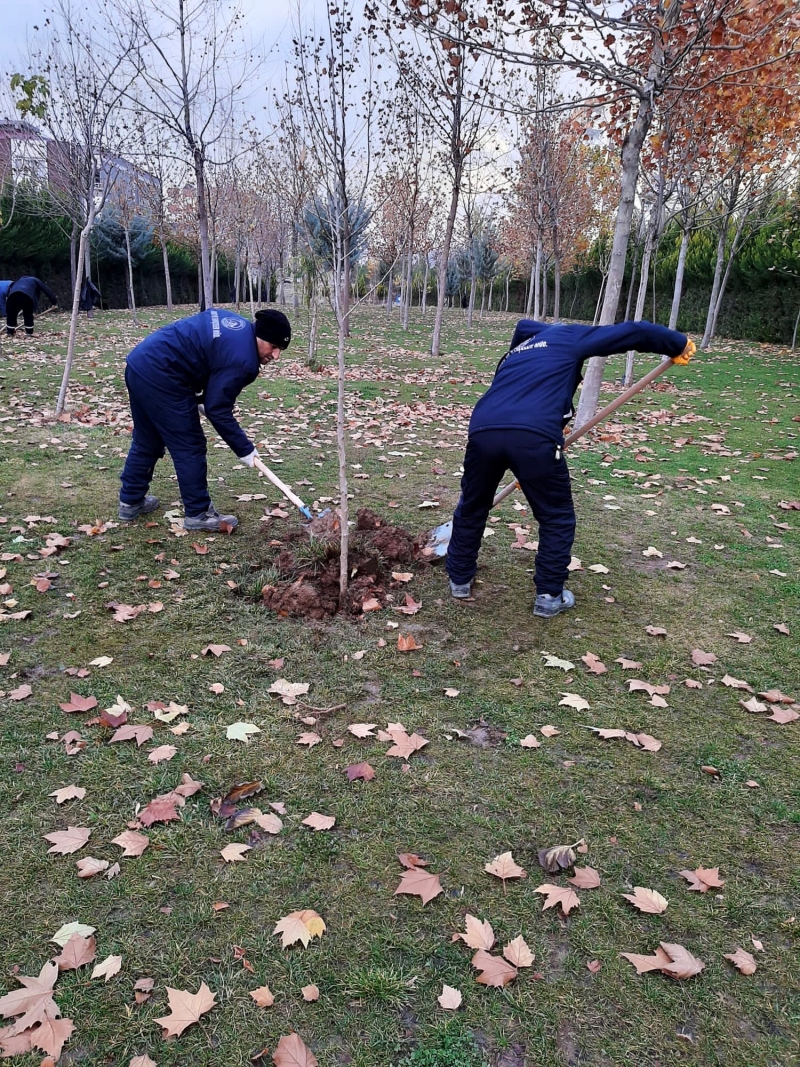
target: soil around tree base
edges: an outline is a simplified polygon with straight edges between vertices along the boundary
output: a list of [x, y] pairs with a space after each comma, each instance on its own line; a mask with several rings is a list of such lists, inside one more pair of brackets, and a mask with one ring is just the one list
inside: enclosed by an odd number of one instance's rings
[[[281, 615], [321, 620], [339, 613], [340, 532], [338, 515], [332, 512], [288, 533], [275, 548], [275, 555], [270, 563], [281, 575], [279, 580], [262, 588], [262, 600], [265, 607]], [[393, 578], [391, 574], [407, 572], [413, 564], [418, 568], [428, 565], [422, 554], [425, 535], [416, 537], [402, 528], [388, 524], [376, 513], [367, 508], [357, 511], [355, 528], [351, 529], [348, 552], [349, 582], [343, 614], [360, 617], [365, 611], [387, 606], [389, 596], [401, 602], [406, 590], [406, 584]]]

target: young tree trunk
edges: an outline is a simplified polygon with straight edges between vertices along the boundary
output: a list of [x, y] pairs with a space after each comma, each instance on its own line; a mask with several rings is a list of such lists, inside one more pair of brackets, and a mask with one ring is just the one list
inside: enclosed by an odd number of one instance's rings
[[135, 327], [139, 326], [137, 314], [135, 299], [133, 273], [130, 238], [130, 229], [126, 225], [125, 232], [128, 275], [128, 295], [129, 305], [132, 315], [132, 322]]
[[547, 321], [548, 291], [548, 264], [546, 260], [542, 265], [541, 298], [541, 321]]
[[534, 280], [538, 274], [538, 264], [534, 256], [531, 267], [530, 277], [527, 284], [527, 289], [525, 301], [525, 316], [529, 318], [533, 317], [534, 285]]
[[800, 309], [798, 309], [798, 314], [795, 321], [791, 345], [791, 350], [794, 351], [796, 347], [796, 343], [798, 331], [798, 326], [800, 326]]
[[311, 318], [309, 330], [309, 334], [307, 364], [311, 369], [315, 369], [317, 364], [316, 356], [318, 327], [317, 306], [316, 287], [312, 282], [310, 299], [311, 303]]
[[162, 251], [165, 281], [167, 307], [169, 311], [173, 311], [173, 301], [168, 251], [168, 245], [162, 230], [160, 233], [160, 240]]
[[[641, 92], [637, 114], [623, 145], [619, 203], [615, 223], [610, 265], [607, 277], [600, 319], [600, 325], [609, 325], [615, 322], [624, 275], [625, 265], [637, 184], [641, 151], [652, 121], [653, 109], [653, 99], [649, 92]], [[575, 421], [575, 429], [579, 428], [593, 416], [596, 410], [605, 364], [605, 359], [595, 357], [588, 362]], [[664, 23], [677, 21], [681, 6], [680, 0], [674, 0]]]
[[601, 278], [601, 286], [599, 292], [594, 315], [593, 320], [593, 326], [598, 324], [606, 282], [607, 278], [607, 274], [603, 274]]
[[534, 271], [532, 275], [533, 289], [533, 319], [538, 321], [543, 318], [541, 306], [541, 284], [542, 262], [543, 245], [541, 229], [537, 237], [536, 253], [534, 267]]
[[462, 168], [457, 166], [455, 172], [451, 192], [451, 198], [439, 264], [437, 294], [437, 303], [431, 345], [431, 354], [435, 357], [439, 357], [441, 345], [441, 336], [445, 298], [447, 272], [461, 186]]
[[561, 279], [561, 273], [560, 254], [554, 251], [554, 283], [553, 322], [560, 322]]
[[337, 356], [337, 444], [340, 508], [340, 561], [339, 584], [339, 603], [340, 609], [344, 607], [348, 584], [349, 572], [349, 512], [344, 402], [345, 396], [345, 322], [343, 316], [339, 316]]
[[629, 321], [633, 293], [636, 281], [639, 254], [640, 248], [638, 240], [635, 245], [631, 277], [629, 284], [626, 304], [625, 317], [625, 321]]
[[504, 309], [507, 314], [509, 310], [510, 294], [510, 283], [511, 271], [509, 270], [506, 277], [505, 298], [505, 305]]
[[[642, 257], [640, 278], [634, 317], [634, 321], [641, 321], [646, 297], [649, 278], [650, 265], [654, 243], [654, 234], [655, 220], [648, 228]], [[626, 367], [623, 385], [626, 387], [632, 383], [635, 357], [635, 353], [632, 349], [626, 353]]]
[[473, 254], [471, 258], [470, 287], [467, 314], [467, 324], [470, 328], [473, 323], [473, 316], [475, 303], [477, 279], [476, 276], [476, 267]]
[[710, 316], [710, 328], [707, 324], [701, 348], [706, 349], [716, 335], [718, 319], [724, 294], [726, 289], [735, 255], [738, 250], [740, 240], [746, 218], [746, 212], [742, 211], [730, 248], [724, 273], [720, 283], [716, 299], [709, 310]]
[[718, 236], [714, 275], [705, 328], [702, 339], [699, 346], [701, 350], [705, 350], [710, 340], [714, 309], [720, 289], [723, 270], [725, 246], [730, 213], [726, 212], [721, 224]]
[[387, 281], [387, 296], [386, 309], [387, 315], [391, 315], [394, 301], [394, 265], [392, 264], [389, 269]]
[[76, 247], [77, 245], [79, 230], [77, 222], [73, 221], [70, 237], [70, 265], [71, 285], [73, 292], [75, 287], [77, 275]]
[[403, 328], [407, 331], [409, 323], [409, 316], [412, 299], [413, 289], [412, 285], [413, 281], [413, 262], [410, 244], [407, 255], [406, 274], [406, 297], [403, 310]]
[[200, 255], [200, 274], [202, 279], [201, 298], [201, 308], [205, 308], [212, 306], [213, 294], [211, 272], [209, 230], [204, 165], [203, 155], [200, 149], [195, 147], [193, 155], [197, 202]]
[[284, 283], [284, 267], [283, 260], [284, 256], [283, 249], [280, 248], [278, 260], [278, 268], [279, 273], [278, 278], [278, 287], [277, 298], [280, 306], [285, 306], [286, 302], [285, 298]]
[[241, 262], [241, 249], [237, 240], [235, 258], [234, 281], [234, 291], [236, 310], [239, 311], [240, 307]]
[[426, 254], [423, 286], [421, 304], [421, 317], [424, 321], [426, 314], [427, 300], [427, 296], [429, 281], [429, 275], [430, 271], [429, 262]]
[[670, 329], [676, 330], [682, 295], [683, 282], [690, 237], [688, 222], [682, 232], [681, 242], [676, 269], [673, 297], [668, 325]]
[[255, 305], [253, 283], [253, 273], [249, 263], [249, 253], [246, 262], [246, 268], [249, 290], [249, 298], [251, 314], [251, 319], [255, 320]]
[[[64, 410], [74, 356], [82, 279], [77, 274], [73, 290], [73, 298], [65, 364], [55, 410], [55, 416], [61, 415]], [[79, 264], [85, 262], [85, 255], [94, 222], [96, 209], [94, 199], [90, 197], [90, 203], [87, 221], [80, 234], [78, 257]], [[89, 188], [93, 188], [93, 177]]]

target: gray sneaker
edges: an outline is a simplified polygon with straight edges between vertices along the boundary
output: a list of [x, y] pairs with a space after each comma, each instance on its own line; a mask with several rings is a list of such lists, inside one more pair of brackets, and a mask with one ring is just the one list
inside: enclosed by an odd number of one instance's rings
[[457, 584], [450, 580], [449, 583], [450, 591], [453, 598], [458, 599], [468, 599], [471, 595], [471, 591], [472, 581], [464, 584]]
[[565, 588], [562, 592], [560, 596], [552, 596], [548, 594], [539, 594], [536, 598], [533, 613], [535, 616], [548, 618], [554, 616], [575, 606], [575, 598], [573, 594]]
[[238, 519], [232, 515], [220, 515], [212, 504], [206, 512], [195, 516], [185, 516], [184, 521], [184, 528], [188, 530], [197, 530], [218, 531], [222, 522], [235, 529], [238, 525]]
[[120, 501], [118, 511], [118, 516], [121, 521], [134, 521], [138, 516], [149, 514], [159, 507], [159, 500], [156, 496], [146, 495], [139, 503], [133, 504], [124, 503]]

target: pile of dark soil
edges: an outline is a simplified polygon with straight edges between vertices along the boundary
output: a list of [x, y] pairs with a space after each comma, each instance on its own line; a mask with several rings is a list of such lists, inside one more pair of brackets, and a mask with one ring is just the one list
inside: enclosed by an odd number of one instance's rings
[[[281, 580], [262, 589], [263, 604], [281, 615], [320, 619], [334, 615], [339, 611], [339, 565], [340, 545], [338, 516], [332, 514], [314, 520], [309, 526], [292, 529], [282, 540], [271, 563], [281, 576]], [[385, 606], [388, 596], [402, 591], [405, 584], [392, 578], [392, 572], [406, 573], [411, 565], [427, 566], [421, 551], [426, 535], [417, 538], [402, 528], [390, 525], [369, 509], [357, 511], [356, 527], [351, 530], [348, 553], [350, 578], [344, 613], [354, 615]]]

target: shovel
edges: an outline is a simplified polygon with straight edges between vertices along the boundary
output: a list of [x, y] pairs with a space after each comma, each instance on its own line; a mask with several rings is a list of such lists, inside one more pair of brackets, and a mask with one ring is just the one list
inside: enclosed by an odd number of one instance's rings
[[254, 466], [292, 503], [296, 506], [306, 519], [312, 520], [313, 516], [311, 511], [293, 491], [293, 490], [287, 485], [265, 465], [258, 456], [254, 461]]
[[[609, 404], [597, 413], [589, 420], [566, 437], [562, 447], [565, 448], [581, 437], [613, 413], [621, 406], [661, 375], [672, 363], [672, 359], [666, 358], [637, 382], [621, 393]], [[424, 550], [425, 556], [429, 558], [440, 558], [446, 555], [452, 533], [452, 519], [432, 530]], [[493, 501], [492, 507], [496, 506], [505, 499], [519, 487], [519, 482], [515, 480], [498, 492]]]

